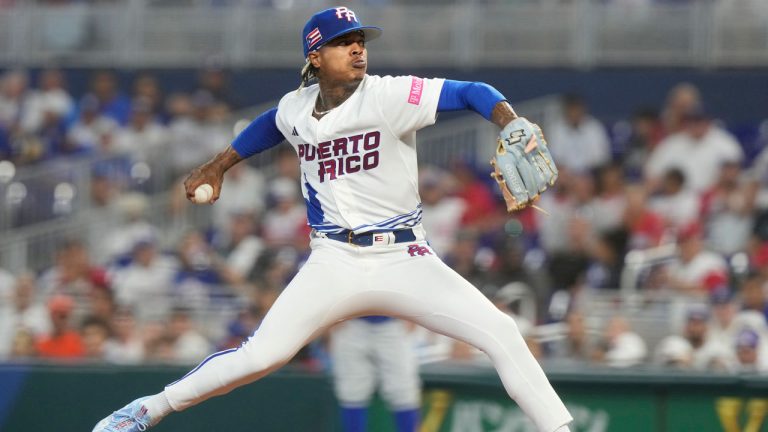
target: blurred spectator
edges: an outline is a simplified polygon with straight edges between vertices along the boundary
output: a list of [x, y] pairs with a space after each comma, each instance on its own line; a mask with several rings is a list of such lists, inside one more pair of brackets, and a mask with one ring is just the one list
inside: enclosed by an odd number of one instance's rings
[[199, 80], [198, 91], [206, 91], [217, 103], [226, 105], [231, 108], [237, 109], [241, 105], [237, 100], [235, 94], [229, 89], [229, 77], [227, 71], [220, 67], [212, 66], [201, 70], [199, 74]]
[[462, 199], [448, 195], [449, 182], [448, 175], [432, 167], [421, 167], [420, 172], [419, 193], [422, 203], [422, 224], [425, 228], [430, 245], [439, 256], [443, 256], [452, 248], [456, 234], [460, 227], [462, 215], [464, 215], [466, 203]]
[[237, 318], [229, 323], [227, 327], [227, 334], [224, 339], [218, 345], [217, 350], [224, 350], [238, 347], [252, 335], [259, 325], [263, 316], [258, 306], [251, 306], [237, 314]]
[[269, 197], [274, 204], [266, 213], [263, 220], [263, 228], [264, 238], [268, 245], [272, 247], [293, 244], [297, 235], [301, 235], [306, 224], [306, 208], [299, 199], [298, 187], [295, 181], [284, 178], [276, 178], [268, 185]]
[[449, 252], [443, 259], [445, 263], [470, 282], [476, 287], [482, 288], [486, 283], [488, 275], [487, 271], [492, 263], [479, 258], [483, 255], [480, 251], [480, 246], [478, 242], [478, 234], [475, 230], [465, 229], [457, 233], [453, 248]]
[[610, 144], [607, 134], [603, 125], [590, 115], [586, 103], [580, 95], [568, 95], [562, 98], [562, 118], [547, 127], [546, 131], [551, 152], [559, 167], [573, 172], [582, 173], [589, 171], [609, 162], [611, 158]]
[[608, 322], [601, 342], [593, 353], [593, 359], [599, 362], [605, 363], [607, 366], [619, 368], [635, 366], [641, 363], [645, 358], [647, 354], [647, 349], [645, 341], [636, 333], [632, 331], [627, 320], [623, 317], [619, 316], [615, 316]]
[[161, 318], [170, 311], [171, 293], [171, 288], [178, 265], [175, 259], [159, 254], [153, 237], [147, 237], [136, 241], [133, 245], [130, 264], [123, 268], [118, 268], [115, 272], [113, 278], [113, 287], [117, 304], [122, 308], [132, 308], [139, 320], [144, 321]]
[[678, 234], [678, 242], [680, 250], [679, 262], [670, 268], [669, 283], [671, 288], [683, 294], [698, 296], [704, 296], [717, 289], [728, 282], [728, 266], [724, 259], [719, 255], [706, 249], [704, 245], [702, 226], [697, 222], [683, 228]]
[[456, 196], [464, 201], [465, 204], [461, 222], [463, 226], [476, 228], [482, 231], [487, 227], [489, 221], [489, 217], [493, 215], [501, 208], [485, 183], [480, 180], [469, 163], [461, 160], [456, 160], [452, 167], [452, 172], [457, 182]]
[[686, 114], [701, 106], [702, 102], [699, 90], [693, 84], [687, 83], [681, 83], [673, 87], [668, 94], [664, 109], [662, 115], [663, 124], [667, 134], [670, 135], [683, 131]]
[[[513, 318], [522, 336], [528, 341], [530, 340], [529, 345], [533, 343], [532, 337], [534, 328], [534, 324], [531, 318], [535, 319], [535, 307], [533, 295], [530, 287], [524, 283], [520, 282], [511, 282], [496, 291], [491, 297], [491, 299], [496, 307], [507, 315]], [[521, 310], [524, 301], [530, 310], [526, 311]]]
[[525, 265], [525, 246], [519, 238], [511, 237], [507, 237], [502, 239], [494, 249], [497, 253], [496, 257], [497, 259], [488, 277], [488, 282], [495, 288], [499, 288], [514, 282], [520, 283], [529, 289], [536, 286], [537, 279], [535, 274]]
[[110, 329], [107, 322], [101, 318], [93, 316], [89, 316], [84, 319], [81, 325], [81, 332], [85, 358], [92, 361], [105, 361], [107, 345], [110, 334]]
[[122, 93], [119, 87], [118, 78], [114, 72], [104, 70], [93, 73], [90, 82], [90, 91], [85, 97], [94, 96], [97, 102], [98, 108], [98, 113], [107, 117], [122, 125], [126, 124], [130, 113], [130, 99]]
[[624, 215], [624, 229], [628, 231], [628, 249], [643, 249], [657, 246], [661, 243], [665, 229], [664, 219], [649, 208], [647, 195], [644, 188], [637, 186], [626, 187], [626, 194], [627, 204]]
[[99, 110], [99, 103], [96, 97], [92, 95], [86, 95], [81, 100], [79, 106], [79, 116], [75, 123], [71, 126], [67, 134], [67, 151], [71, 153], [86, 152], [93, 152], [108, 155], [114, 153], [113, 145], [113, 136], [119, 125], [115, 120], [100, 113]]
[[759, 334], [751, 329], [743, 329], [737, 336], [735, 342], [736, 355], [739, 363], [739, 370], [743, 372], [760, 373], [764, 373], [768, 372], [768, 358], [765, 357], [766, 350], [762, 348], [763, 343]]
[[[90, 201], [93, 209], [103, 210], [109, 208], [114, 201], [119, 192], [116, 187], [115, 183], [109, 174], [95, 168], [91, 174]], [[110, 219], [112, 218], [110, 214]]]
[[59, 125], [70, 115], [74, 107], [74, 103], [72, 98], [65, 88], [64, 76], [61, 70], [55, 69], [46, 69], [41, 72], [38, 81], [38, 88], [30, 93], [21, 120], [21, 128], [28, 133], [39, 133], [45, 126], [50, 124]]
[[730, 162], [740, 163], [744, 157], [742, 148], [732, 135], [720, 127], [713, 124], [710, 115], [700, 107], [685, 113], [683, 124], [683, 130], [664, 139], [657, 147], [651, 155], [645, 168], [645, 178], [652, 190], [658, 188], [662, 176], [671, 169], [678, 168], [684, 173], [686, 182], [692, 190], [698, 193], [702, 193], [715, 184], [719, 174], [719, 169], [723, 163]]
[[738, 324], [736, 318], [738, 311], [738, 306], [733, 294], [726, 285], [713, 291], [710, 297], [710, 303], [712, 311], [712, 318], [709, 323], [708, 332], [710, 340], [714, 341], [722, 345], [729, 346], [734, 339], [738, 330]]
[[25, 70], [9, 70], [0, 77], [0, 135], [4, 148], [3, 153], [7, 154], [19, 164], [26, 164], [38, 161], [48, 156], [49, 149], [45, 147], [41, 139], [33, 134], [24, 134], [21, 125], [23, 111], [29, 100], [28, 83], [28, 76]]
[[693, 192], [685, 187], [686, 183], [685, 175], [679, 168], [673, 168], [665, 172], [661, 185], [659, 194], [651, 199], [650, 206], [653, 211], [664, 219], [665, 225], [674, 229], [680, 229], [697, 221], [700, 215], [700, 201], [698, 196]]
[[589, 355], [592, 350], [585, 321], [585, 316], [580, 312], [573, 310], [567, 314], [564, 320], [566, 327], [566, 333], [564, 338], [555, 340], [546, 344], [547, 350], [551, 358], [555, 359], [582, 362], [590, 360]]
[[697, 351], [703, 348], [708, 341], [708, 327], [709, 311], [707, 307], [702, 305], [695, 305], [689, 307], [687, 311], [686, 320], [683, 332], [683, 336], [691, 345], [694, 351]]
[[27, 273], [19, 276], [16, 280], [11, 292], [5, 296], [0, 304], [0, 358], [8, 357], [13, 347], [13, 342], [19, 330], [23, 329], [34, 337], [38, 337], [51, 332], [51, 323], [49, 314], [44, 305], [35, 301], [37, 297], [34, 275]]
[[72, 328], [71, 320], [74, 303], [71, 297], [60, 295], [55, 295], [49, 299], [47, 304], [52, 324], [52, 330], [50, 334], [41, 337], [37, 340], [36, 349], [39, 356], [44, 358], [67, 359], [79, 358], [83, 356], [85, 351], [80, 334]]
[[38, 279], [38, 285], [42, 292], [43, 297], [47, 297], [55, 293], [70, 295], [76, 298], [86, 298], [95, 287], [108, 287], [109, 283], [105, 270], [91, 263], [88, 250], [79, 239], [70, 239], [61, 243], [56, 252], [56, 264], [44, 272]]
[[34, 358], [37, 356], [36, 343], [36, 337], [32, 332], [25, 328], [21, 328], [16, 331], [14, 336], [10, 353], [10, 358], [17, 360], [29, 360]]
[[296, 152], [290, 145], [280, 145], [275, 150], [275, 162], [274, 160], [275, 173], [274, 178], [286, 178], [300, 182], [301, 178], [299, 160]]
[[730, 371], [733, 369], [733, 354], [728, 345], [721, 344], [717, 339], [713, 339], [709, 333], [709, 323], [710, 312], [705, 305], [694, 305], [689, 307], [686, 313], [686, 319], [683, 331], [683, 336], [690, 345], [692, 350], [692, 367], [699, 370], [707, 370]]
[[113, 338], [107, 342], [105, 349], [105, 360], [111, 363], [120, 364], [139, 364], [144, 358], [144, 344], [140, 335], [137, 330], [137, 324], [132, 311], [127, 308], [120, 308], [116, 312], [111, 321], [111, 327], [113, 334]]
[[173, 342], [174, 360], [181, 364], [194, 364], [206, 357], [210, 352], [211, 345], [206, 338], [199, 332], [191, 318], [188, 309], [178, 308], [173, 311], [170, 319], [169, 334]]
[[591, 220], [593, 226], [596, 231], [602, 233], [614, 231], [622, 227], [626, 204], [626, 197], [624, 179], [624, 173], [620, 165], [614, 164], [610, 164], [602, 167], [598, 170], [597, 177], [597, 193], [592, 203], [592, 207], [594, 214]]
[[221, 242], [220, 251], [225, 258], [228, 266], [235, 277], [240, 283], [244, 282], [253, 269], [260, 255], [264, 252], [265, 246], [263, 240], [256, 235], [255, 228], [256, 223], [253, 213], [247, 212], [233, 212], [230, 217], [230, 221], [227, 225], [227, 232], [221, 237], [225, 237]]
[[763, 148], [760, 152], [754, 159], [752, 168], [748, 172], [747, 178], [750, 183], [752, 190], [755, 195], [756, 207], [762, 210], [768, 209], [768, 120], [764, 120], [761, 124], [761, 140]]
[[693, 356], [693, 348], [688, 340], [680, 336], [673, 335], [665, 338], [658, 344], [654, 357], [654, 363], [658, 365], [680, 369], [688, 369], [692, 368]]
[[754, 219], [754, 191], [741, 179], [741, 168], [739, 162], [726, 162], [721, 166], [718, 180], [702, 197], [702, 216], [707, 222], [707, 243], [711, 249], [727, 256], [746, 250], [752, 231]]
[[174, 116], [169, 126], [170, 140], [171, 167], [176, 177], [186, 175], [189, 170], [204, 162], [227, 145], [231, 137], [230, 132], [219, 127], [214, 123], [215, 102], [209, 93], [199, 92], [191, 97], [184, 95], [175, 95], [169, 102], [169, 108]]
[[166, 119], [160, 116], [164, 111], [165, 107], [163, 106], [164, 98], [160, 85], [156, 77], [149, 73], [142, 73], [135, 78], [132, 84], [133, 91], [132, 96], [133, 101], [140, 100], [148, 105], [149, 111], [160, 117], [158, 119], [162, 124]]
[[6, 132], [0, 124], [0, 161], [5, 160], [10, 160], [14, 154], [14, 150], [11, 144], [10, 138]]
[[230, 287], [226, 284], [237, 282], [236, 276], [223, 260], [218, 256], [200, 233], [196, 231], [190, 231], [183, 238], [178, 247], [178, 256], [180, 265], [173, 279], [173, 286], [171, 295], [176, 305], [196, 309], [208, 306], [210, 301], [222, 296], [231, 295]]
[[109, 322], [114, 314], [116, 308], [112, 290], [105, 287], [96, 287], [95, 289], [91, 290], [85, 310], [86, 310], [88, 315], [94, 318]]
[[127, 125], [117, 130], [114, 137], [114, 147], [117, 153], [130, 156], [133, 161], [151, 162], [159, 158], [163, 158], [168, 150], [168, 138], [166, 128], [154, 119], [151, 102], [145, 99], [134, 99], [131, 105], [130, 114]]
[[146, 217], [149, 209], [149, 201], [146, 195], [136, 192], [122, 194], [114, 204], [117, 212], [114, 216], [118, 223], [103, 235], [99, 249], [100, 257], [106, 264], [116, 262], [125, 262], [127, 257], [133, 252], [133, 247], [138, 241], [159, 238], [160, 230], [147, 221]]
[[151, 363], [160, 363], [169, 364], [174, 362], [175, 354], [173, 344], [173, 340], [169, 334], [168, 321], [165, 317], [162, 321], [156, 320], [145, 322], [141, 330], [141, 336], [143, 340], [144, 350], [144, 361]]
[[622, 156], [623, 167], [629, 178], [635, 181], [642, 177], [643, 168], [652, 152], [663, 137], [663, 128], [658, 113], [654, 110], [639, 110], [633, 116], [631, 123], [631, 132], [626, 142], [623, 147], [624, 154]]
[[28, 92], [28, 74], [22, 70], [9, 70], [0, 77], [0, 130], [4, 130], [8, 134], [12, 136], [19, 132], [20, 124], [24, 107], [27, 103], [29, 97]]
[[585, 270], [585, 282], [590, 288], [607, 289], [618, 289], [620, 284], [620, 278], [623, 266], [625, 252], [627, 244], [627, 233], [623, 230], [616, 230], [609, 232], [596, 234], [593, 239], [584, 239], [578, 243], [581, 248], [581, 252], [588, 257], [589, 261]]
[[570, 189], [572, 186], [572, 175], [566, 172], [562, 172], [559, 180], [546, 194], [542, 194], [540, 200], [540, 207], [547, 209], [549, 216], [539, 212], [535, 212], [536, 224], [538, 228], [539, 242], [544, 250], [549, 254], [566, 251], [569, 247], [568, 234], [568, 230], [569, 222], [575, 210], [576, 206], [574, 201], [571, 197]]
[[235, 165], [226, 172], [224, 181], [226, 185], [222, 190], [220, 197], [213, 209], [213, 223], [217, 230], [224, 232], [228, 230], [230, 215], [234, 213], [250, 213], [254, 216], [261, 214], [265, 208], [265, 200], [267, 193], [267, 187], [264, 177], [260, 171], [243, 162]]
[[744, 281], [741, 287], [740, 292], [742, 300], [742, 308], [746, 311], [753, 311], [763, 315], [767, 321], [768, 319], [768, 293], [765, 291], [768, 289], [768, 285], [762, 275], [758, 274], [752, 274]]
[[278, 248], [268, 248], [261, 255], [252, 273], [252, 277], [254, 277], [259, 288], [257, 300], [262, 310], [268, 310], [264, 308], [269, 305], [285, 287], [297, 270], [297, 263], [298, 255], [293, 247], [287, 246]]

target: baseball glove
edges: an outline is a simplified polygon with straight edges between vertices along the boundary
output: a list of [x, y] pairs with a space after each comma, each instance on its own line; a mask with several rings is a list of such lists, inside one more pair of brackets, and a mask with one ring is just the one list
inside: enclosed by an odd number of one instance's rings
[[491, 161], [494, 171], [490, 174], [497, 182], [505, 199], [508, 213], [533, 205], [541, 193], [554, 184], [558, 176], [558, 172], [548, 148], [540, 127], [524, 118], [519, 117], [508, 124], [501, 132], [497, 141], [496, 155]]

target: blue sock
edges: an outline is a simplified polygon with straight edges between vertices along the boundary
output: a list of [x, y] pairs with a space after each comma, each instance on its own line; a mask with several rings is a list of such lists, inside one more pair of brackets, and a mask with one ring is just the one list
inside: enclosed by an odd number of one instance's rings
[[366, 407], [355, 408], [345, 407], [341, 407], [341, 414], [343, 430], [346, 432], [365, 432], [367, 427], [367, 420], [368, 408]]
[[403, 410], [394, 412], [395, 421], [398, 432], [417, 432], [420, 421], [420, 413], [419, 409], [411, 409], [409, 410]]

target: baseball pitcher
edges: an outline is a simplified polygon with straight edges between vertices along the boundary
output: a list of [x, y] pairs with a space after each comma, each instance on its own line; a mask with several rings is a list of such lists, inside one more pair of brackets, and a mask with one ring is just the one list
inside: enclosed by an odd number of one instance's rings
[[311, 229], [311, 255], [268, 312], [259, 328], [241, 347], [214, 353], [182, 378], [166, 386], [162, 392], [136, 400], [97, 423], [94, 431], [140, 432], [159, 423], [164, 417], [253, 382], [286, 364], [301, 347], [339, 321], [359, 316], [380, 315], [399, 317], [477, 347], [490, 357], [508, 393], [542, 432], [567, 431], [572, 418], [528, 349], [513, 319], [499, 310], [473, 286], [442, 262], [428, 245], [421, 223], [421, 208], [417, 182], [416, 131], [435, 123], [437, 112], [470, 109], [502, 128], [495, 150], [493, 171], [511, 211], [531, 205], [558, 175], [539, 127], [516, 115], [503, 96], [488, 84], [403, 76], [397, 77], [367, 75], [367, 43], [381, 35], [380, 28], [361, 25], [355, 13], [344, 6], [320, 11], [309, 19], [303, 30], [304, 59], [299, 89], [287, 93], [276, 107], [260, 115], [218, 156], [191, 172], [185, 183], [187, 197], [194, 201], [196, 188], [208, 185], [213, 187], [212, 203], [219, 197], [224, 171], [245, 158], [287, 141], [299, 155], [302, 187]]

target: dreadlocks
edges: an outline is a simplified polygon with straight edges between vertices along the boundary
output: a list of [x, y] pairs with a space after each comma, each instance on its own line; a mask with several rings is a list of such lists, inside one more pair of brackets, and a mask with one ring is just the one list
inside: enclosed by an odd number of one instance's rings
[[317, 78], [316, 74], [318, 70], [311, 62], [308, 58], [306, 62], [302, 68], [300, 74], [301, 78], [301, 82], [299, 88], [298, 86], [297, 92], [300, 92], [302, 88], [308, 85], [310, 81]]

